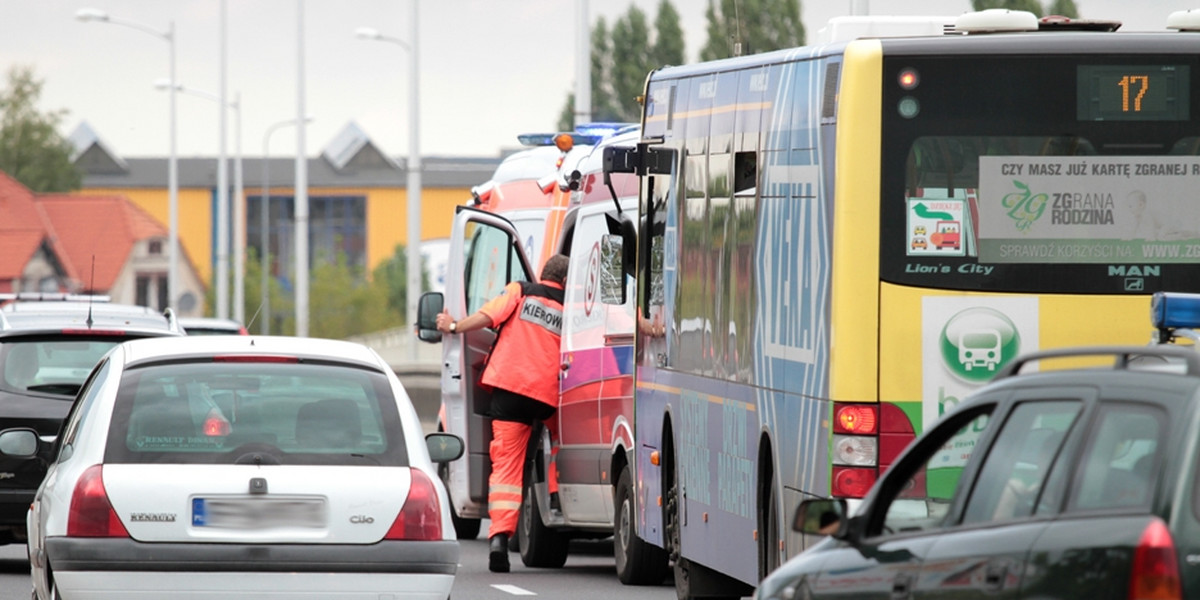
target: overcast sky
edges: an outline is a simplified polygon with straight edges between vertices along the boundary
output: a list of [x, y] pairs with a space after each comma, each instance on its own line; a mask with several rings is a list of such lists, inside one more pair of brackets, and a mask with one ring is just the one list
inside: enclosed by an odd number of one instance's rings
[[[121, 156], [166, 156], [169, 138], [168, 93], [154, 89], [154, 81], [168, 77], [168, 43], [128, 27], [77, 21], [75, 11], [88, 6], [165, 33], [172, 20], [176, 31], [177, 77], [181, 85], [212, 94], [219, 92], [220, 0], [0, 0], [0, 66], [31, 65], [44, 84], [40, 109], [68, 111], [62, 122], [64, 136], [84, 120]], [[517, 133], [552, 130], [574, 82], [576, 2], [569, 0], [422, 0], [419, 7], [420, 149], [424, 156], [495, 156], [504, 148], [515, 147]], [[303, 0], [307, 112], [314, 117], [307, 134], [307, 154], [318, 154], [348, 122], [355, 121], [385, 153], [400, 157], [408, 153], [408, 56], [399, 45], [359, 40], [352, 33], [363, 25], [406, 40], [412, 0]], [[227, 98], [241, 93], [243, 155], [260, 157], [267, 127], [297, 116], [298, 7], [301, 0], [227, 0]], [[958, 14], [970, 8], [969, 0], [802, 0], [802, 15], [810, 40], [828, 19], [864, 6], [873, 14]], [[1075, 0], [1084, 17], [1121, 19], [1126, 30], [1161, 30], [1169, 13], [1198, 5], [1196, 0]], [[182, 94], [177, 100], [179, 156], [217, 156], [219, 142], [217, 103]], [[706, 34], [704, 12], [709, 0], [671, 0], [682, 17], [690, 63], [695, 61]], [[603, 15], [610, 24], [634, 3], [653, 17], [660, 0], [589, 0], [590, 22]], [[272, 155], [295, 154], [294, 129], [286, 126], [271, 137]], [[234, 114], [230, 114], [227, 152], [234, 154]]]

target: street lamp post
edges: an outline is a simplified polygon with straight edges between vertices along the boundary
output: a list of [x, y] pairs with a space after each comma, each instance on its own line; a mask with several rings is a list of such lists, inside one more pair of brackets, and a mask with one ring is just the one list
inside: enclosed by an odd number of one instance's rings
[[[409, 99], [408, 103], [409, 141], [407, 164], [407, 250], [406, 254], [407, 286], [407, 326], [414, 327], [417, 319], [417, 308], [421, 291], [421, 164], [419, 144], [419, 85], [418, 68], [419, 64], [418, 45], [418, 0], [411, 0], [411, 12], [408, 43], [398, 38], [384, 35], [375, 29], [363, 27], [356, 30], [355, 35], [361, 39], [389, 42], [401, 46], [409, 53]], [[417, 344], [410, 343], [410, 360], [417, 361]]]
[[[269, 296], [269, 205], [270, 201], [269, 190], [269, 141], [271, 136], [277, 129], [287, 126], [296, 126], [297, 122], [294, 118], [271, 124], [265, 132], [263, 142], [262, 175], [262, 186], [260, 212], [260, 231], [259, 236], [261, 252], [261, 265], [262, 323], [260, 330], [263, 335], [269, 335], [269, 323], [271, 318]], [[310, 116], [304, 119], [304, 123], [309, 123], [314, 119]]]
[[216, 316], [223, 319], [229, 317], [229, 208], [228, 167], [226, 153], [227, 116], [226, 81], [226, 0], [221, 0], [219, 11], [219, 92], [217, 100], [220, 107], [219, 116], [219, 149], [217, 203], [217, 249]]
[[[236, 194], [234, 198], [233, 217], [234, 226], [233, 243], [234, 281], [233, 318], [240, 323], [244, 323], [244, 275], [245, 215], [243, 169], [241, 142], [241, 115], [240, 92], [236, 93], [233, 101], [223, 102], [218, 95], [177, 84], [174, 88], [175, 91], [213, 101], [232, 109], [235, 115], [235, 144], [234, 187]], [[217, 257], [220, 265], [228, 255], [228, 236], [218, 235]], [[172, 88], [170, 79], [160, 79], [155, 82], [156, 89], [165, 90]], [[229, 219], [218, 210], [218, 231], [223, 227], [222, 223]], [[220, 312], [218, 300], [218, 317], [225, 318], [229, 314]], [[218, 160], [221, 165], [225, 162], [223, 151]], [[223, 275], [218, 272], [218, 283]], [[219, 193], [217, 202], [221, 202]], [[218, 180], [218, 187], [223, 184]], [[218, 290], [218, 298], [222, 292]]]
[[[171, 85], [169, 105], [169, 148], [168, 171], [169, 204], [168, 277], [168, 307], [174, 309], [178, 301], [178, 268], [179, 260], [178, 223], [178, 180], [176, 138], [176, 96], [174, 85]], [[169, 81], [173, 84], [176, 80], [175, 39], [174, 22], [170, 22], [167, 30], [162, 32], [137, 22], [112, 17], [102, 10], [91, 8], [81, 8], [75, 12], [76, 18], [83, 22], [100, 22], [126, 26], [165, 40], [169, 47]]]

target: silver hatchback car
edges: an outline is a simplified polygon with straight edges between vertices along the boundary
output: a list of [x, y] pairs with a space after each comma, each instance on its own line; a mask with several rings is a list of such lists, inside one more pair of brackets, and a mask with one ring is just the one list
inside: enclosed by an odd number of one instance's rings
[[460, 457], [463, 440], [446, 434], [425, 434], [401, 382], [375, 352], [358, 344], [328, 340], [250, 336], [136, 340], [118, 345], [101, 360], [80, 391], [54, 447], [47, 449], [31, 428], [0, 431], [0, 453], [36, 460], [43, 453], [53, 461], [29, 511], [29, 549], [35, 598], [95, 598], [170, 597], [176, 600], [208, 598], [448, 598], [460, 556], [447, 499], [434, 465]]

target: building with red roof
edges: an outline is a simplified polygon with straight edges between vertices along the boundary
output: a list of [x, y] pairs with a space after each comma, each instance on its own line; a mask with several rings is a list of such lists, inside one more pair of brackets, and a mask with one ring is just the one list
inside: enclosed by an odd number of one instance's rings
[[[7, 174], [0, 172], [0, 292], [62, 292], [106, 294], [115, 302], [147, 306], [159, 310], [167, 307], [167, 228], [127, 198], [119, 195], [95, 195], [35, 194]], [[176, 309], [181, 316], [199, 316], [203, 314], [204, 287], [195, 268], [185, 254], [180, 269], [181, 296], [191, 295], [193, 302], [180, 302]]]

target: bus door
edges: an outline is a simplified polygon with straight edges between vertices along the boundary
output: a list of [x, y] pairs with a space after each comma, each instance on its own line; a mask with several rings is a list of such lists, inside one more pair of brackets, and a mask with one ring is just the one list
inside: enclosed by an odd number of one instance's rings
[[[458, 515], [467, 516], [473, 511], [464, 509], [474, 504], [485, 517], [490, 470], [489, 445], [491, 440], [490, 393], [479, 385], [482, 372], [497, 334], [494, 329], [486, 328], [457, 335], [442, 336], [442, 396], [446, 431], [460, 436], [466, 441], [466, 460], [450, 462], [449, 490]], [[535, 280], [518, 232], [511, 222], [498, 214], [458, 206], [450, 242], [448, 273], [444, 298], [445, 308], [454, 319], [460, 320], [473, 313], [495, 296], [510, 282]]]

